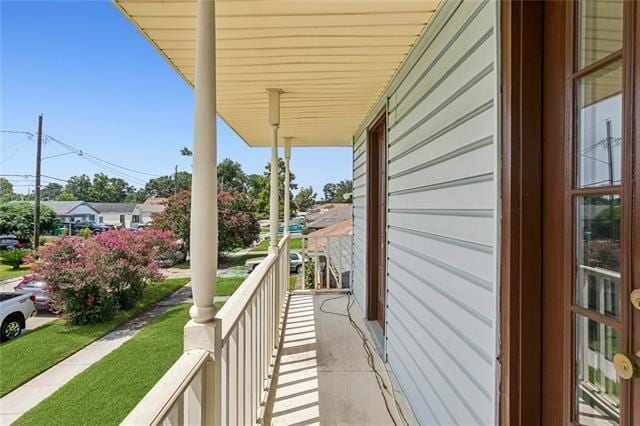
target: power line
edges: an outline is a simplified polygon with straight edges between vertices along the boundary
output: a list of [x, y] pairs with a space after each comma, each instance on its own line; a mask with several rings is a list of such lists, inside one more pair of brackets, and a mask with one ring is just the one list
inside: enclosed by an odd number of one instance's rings
[[[31, 174], [0, 174], [0, 177], [24, 177], [25, 179], [31, 177], [35, 178], [35, 175]], [[42, 174], [41, 176], [50, 179], [64, 182], [68, 182], [68, 180], [60, 178], [50, 176]]]
[[126, 167], [109, 161], [88, 153], [84, 151], [63, 142], [49, 135], [45, 135], [47, 139], [59, 144], [69, 150], [74, 152], [79, 155], [89, 157], [97, 161], [102, 162], [111, 166], [115, 167], [131, 172], [138, 174], [150, 176], [155, 177], [160, 177], [161, 175], [144, 172]]

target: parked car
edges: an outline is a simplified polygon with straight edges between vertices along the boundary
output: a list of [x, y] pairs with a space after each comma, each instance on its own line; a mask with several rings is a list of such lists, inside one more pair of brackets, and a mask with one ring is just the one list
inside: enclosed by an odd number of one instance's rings
[[34, 275], [25, 275], [15, 289], [17, 291], [31, 293], [35, 295], [35, 308], [38, 310], [50, 310], [50, 289], [48, 284]]
[[13, 292], [0, 293], [0, 342], [2, 342], [18, 337], [26, 325], [26, 320], [31, 317], [36, 315], [35, 302], [36, 298], [33, 293]]
[[71, 232], [74, 236], [79, 233], [79, 231], [86, 228], [90, 230], [92, 234], [102, 233], [113, 228], [111, 226], [99, 223], [91, 222], [76, 222], [71, 224]]
[[3, 235], [0, 235], [0, 250], [12, 250], [18, 248], [22, 248], [23, 245], [20, 242], [15, 235], [7, 234]]
[[[302, 254], [300, 253], [290, 252], [290, 272], [298, 273], [298, 274], [302, 272]], [[250, 259], [245, 262], [245, 269], [250, 272], [254, 270], [265, 258], [261, 257], [262, 258], [254, 258]]]

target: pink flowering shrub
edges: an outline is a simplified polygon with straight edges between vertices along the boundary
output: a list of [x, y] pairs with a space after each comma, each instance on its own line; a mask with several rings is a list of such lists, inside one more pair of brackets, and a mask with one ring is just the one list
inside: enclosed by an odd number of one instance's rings
[[118, 309], [131, 307], [139, 301], [147, 283], [161, 278], [158, 268], [158, 261], [163, 256], [170, 255], [179, 247], [170, 232], [151, 230], [136, 232], [124, 230], [112, 230], [85, 239], [78, 237], [67, 237], [59, 239], [41, 249], [40, 258], [34, 267], [34, 272], [49, 285], [54, 310], [61, 311], [68, 322], [75, 324], [95, 323], [109, 320], [114, 317]]

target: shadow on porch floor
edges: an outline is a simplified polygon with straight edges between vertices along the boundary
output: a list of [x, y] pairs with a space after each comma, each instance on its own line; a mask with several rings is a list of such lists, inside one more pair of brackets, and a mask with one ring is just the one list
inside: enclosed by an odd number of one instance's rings
[[[309, 294], [293, 293], [290, 299], [284, 334], [284, 341], [272, 393], [266, 411], [265, 424], [284, 425], [302, 424], [405, 425], [395, 405], [387, 373], [352, 298], [346, 295], [326, 294]], [[350, 323], [347, 313], [347, 305], [350, 301], [350, 311], [353, 321], [368, 339], [367, 351], [357, 330]], [[395, 393], [404, 415], [413, 425], [412, 418], [401, 394]], [[384, 383], [388, 390], [381, 389]]]

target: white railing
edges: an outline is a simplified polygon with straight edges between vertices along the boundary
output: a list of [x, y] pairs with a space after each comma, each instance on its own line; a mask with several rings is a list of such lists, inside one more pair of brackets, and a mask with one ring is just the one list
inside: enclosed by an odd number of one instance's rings
[[247, 278], [215, 316], [214, 352], [197, 349], [186, 351], [127, 417], [122, 424], [139, 425], [181, 425], [186, 424], [237, 425], [249, 425], [261, 422], [264, 415], [274, 367], [279, 348], [289, 277], [289, 236], [280, 241], [277, 253], [270, 253]]
[[[311, 265], [313, 268], [313, 289], [328, 288], [335, 288], [339, 289], [352, 287], [353, 268], [352, 257], [353, 235], [325, 235], [319, 236], [307, 235], [302, 237], [302, 254], [303, 258], [313, 262]], [[310, 262], [305, 261], [303, 264], [303, 283], [306, 283], [307, 269], [310, 267]]]

